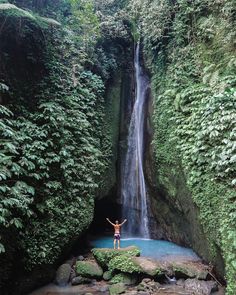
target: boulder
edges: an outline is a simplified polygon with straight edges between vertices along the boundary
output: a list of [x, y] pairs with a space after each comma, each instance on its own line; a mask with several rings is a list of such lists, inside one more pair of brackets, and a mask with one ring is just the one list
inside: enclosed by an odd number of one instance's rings
[[102, 286], [97, 290], [100, 292], [107, 292], [109, 289], [110, 288], [106, 285]]
[[103, 278], [105, 281], [109, 281], [112, 277], [112, 272], [110, 271], [105, 271], [103, 274]]
[[70, 264], [64, 263], [66, 264], [63, 264], [57, 269], [56, 274], [56, 279], [55, 277], [56, 284], [60, 285], [61, 286], [65, 286], [69, 281], [71, 272], [71, 268]]
[[132, 259], [136, 265], [138, 265], [141, 270], [140, 272], [147, 275], [151, 276], [155, 276], [163, 274], [169, 272], [169, 268], [162, 263], [164, 262], [159, 262], [159, 261], [144, 257], [136, 257]]
[[129, 247], [118, 249], [120, 250], [115, 249], [105, 248], [96, 248], [92, 249], [92, 252], [95, 258], [99, 265], [100, 265], [104, 268], [107, 268], [108, 264], [109, 264], [110, 260], [117, 256], [123, 255], [134, 256], [140, 256], [140, 251], [138, 247], [134, 246], [129, 246]]
[[76, 271], [77, 275], [88, 278], [102, 278], [103, 274], [103, 271], [101, 267], [94, 261], [77, 261], [76, 264]]
[[96, 279], [92, 279], [91, 282], [92, 285], [96, 285], [97, 284], [97, 280]]
[[80, 255], [77, 257], [78, 262], [79, 261], [84, 261], [85, 260], [84, 256]]
[[184, 287], [187, 291], [191, 292], [192, 295], [209, 295], [213, 292], [214, 292], [218, 290], [218, 286], [216, 282], [214, 281], [206, 281], [195, 279], [187, 279], [185, 282]]
[[142, 269], [141, 268], [136, 262], [133, 258], [135, 258], [134, 257], [123, 254], [125, 255], [120, 255], [115, 257], [111, 259], [108, 265], [110, 271], [115, 271], [128, 273], [132, 274], [133, 273], [141, 273]]
[[195, 278], [205, 280], [208, 274], [209, 268], [208, 266], [198, 261], [187, 261], [178, 260], [170, 262], [170, 265], [176, 275], [177, 276], [182, 277], [180, 276], [185, 276], [191, 278]]
[[183, 287], [185, 283], [185, 280], [183, 279], [179, 279], [178, 281], [177, 279], [176, 285], [181, 286]]
[[[199, 261], [193, 261], [181, 259], [177, 257], [175, 259], [165, 260], [154, 260], [150, 258], [142, 257], [129, 257], [129, 263], [131, 267], [133, 264], [133, 269], [136, 268], [137, 272], [148, 275], [154, 277], [165, 274], [169, 276], [173, 276], [174, 275], [180, 278], [195, 278], [205, 280], [208, 274], [208, 266], [204, 264]], [[129, 271], [122, 270], [122, 264], [117, 258], [115, 261], [113, 260], [110, 261], [114, 269], [125, 272], [131, 272]], [[114, 262], [118, 262], [116, 266]]]
[[156, 283], [155, 281], [148, 278], [144, 278], [146, 279], [143, 279], [141, 283], [137, 286], [138, 291], [147, 292], [149, 294], [154, 294], [159, 289], [160, 285], [157, 281]]
[[122, 283], [124, 283], [126, 285], [135, 285], [137, 282], [137, 276], [123, 273], [118, 273], [120, 274], [116, 274], [110, 281], [111, 284]]
[[123, 283], [116, 283], [118, 284], [114, 284], [110, 286], [109, 287], [109, 294], [112, 295], [117, 295], [125, 292], [126, 288], [125, 284]]
[[74, 265], [71, 267], [70, 280], [71, 282], [76, 276], [75, 266]]
[[80, 276], [76, 276], [78, 277], [73, 278], [71, 282], [72, 285], [87, 284], [92, 282], [92, 281], [91, 279]]

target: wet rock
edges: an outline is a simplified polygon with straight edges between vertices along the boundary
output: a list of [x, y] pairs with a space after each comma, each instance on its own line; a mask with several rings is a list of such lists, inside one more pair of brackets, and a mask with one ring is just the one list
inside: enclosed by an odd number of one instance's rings
[[96, 279], [92, 279], [91, 282], [92, 285], [96, 285], [97, 284], [97, 280]]
[[105, 281], [109, 281], [112, 277], [112, 272], [110, 271], [105, 271], [103, 274], [103, 278]]
[[132, 274], [137, 273], [141, 273], [142, 271], [141, 267], [138, 265], [134, 259], [135, 257], [130, 256], [123, 254], [125, 255], [120, 255], [115, 257], [111, 259], [108, 265], [109, 270], [113, 272], [113, 271], [127, 273]]
[[124, 295], [138, 295], [139, 294], [137, 290], [129, 290], [125, 292]]
[[71, 282], [72, 285], [75, 286], [73, 285], [86, 284], [91, 283], [92, 281], [91, 279], [79, 276], [78, 276], [74, 278], [73, 278]]
[[147, 284], [151, 282], [153, 280], [149, 278], [144, 278], [142, 281], [142, 283]]
[[145, 292], [149, 294], [153, 294], [154, 293], [159, 289], [160, 285], [157, 281], [156, 283], [155, 281], [148, 278], [144, 278], [146, 279], [143, 279], [141, 283], [138, 285], [137, 290], [140, 291]]
[[76, 276], [75, 265], [72, 265], [71, 269], [70, 278], [69, 280], [72, 281]]
[[140, 256], [140, 251], [138, 247], [134, 246], [129, 246], [129, 247], [118, 249], [120, 250], [115, 249], [105, 248], [98, 248], [92, 249], [92, 252], [95, 258], [99, 265], [101, 265], [103, 268], [108, 266], [109, 263], [111, 259], [117, 256], [123, 255], [134, 256]]
[[176, 285], [180, 286], [184, 286], [185, 282], [185, 280], [183, 279], [179, 279], [178, 281], [177, 279]]
[[55, 283], [61, 286], [65, 286], [69, 281], [71, 273], [71, 268], [70, 264], [64, 263], [66, 264], [63, 264], [57, 269], [55, 281], [57, 282]]
[[84, 261], [85, 258], [83, 257], [85, 256], [79, 255], [77, 258], [78, 261]]
[[71, 268], [74, 263], [75, 262], [73, 258], [67, 260], [63, 263], [66, 264], [70, 264]]
[[117, 295], [125, 292], [126, 288], [125, 284], [123, 283], [116, 283], [118, 284], [114, 284], [110, 286], [109, 287], [109, 294], [112, 295]]
[[[157, 292], [151, 294], [160, 295], [178, 295], [176, 294], [183, 295], [193, 295], [193, 294], [185, 289], [181, 286], [166, 284], [162, 284], [164, 285], [161, 285]], [[138, 295], [140, 295], [139, 293]]]
[[165, 260], [154, 260], [150, 258], [142, 257], [131, 257], [132, 262], [140, 269], [140, 273], [146, 274], [153, 277], [166, 274], [170, 276], [176, 275], [177, 277], [202, 279], [205, 280], [208, 274], [208, 266], [198, 261], [185, 260], [185, 258], [172, 257], [171, 259]]
[[103, 292], [107, 292], [109, 289], [110, 288], [106, 285], [101, 287], [100, 287], [98, 291]]
[[134, 263], [140, 267], [142, 273], [145, 274], [152, 276], [155, 276], [159, 274], [163, 274], [168, 271], [167, 266], [166, 268], [162, 262], [160, 262], [156, 261], [149, 258], [143, 257], [137, 257], [133, 258]]
[[84, 277], [93, 278], [102, 278], [103, 274], [103, 271], [101, 267], [94, 261], [77, 261], [76, 264], [76, 271], [77, 275]]
[[135, 275], [133, 275], [122, 273], [115, 275], [110, 281], [111, 284], [120, 283], [124, 283], [126, 285], [135, 285], [137, 282], [137, 276]]
[[205, 281], [194, 279], [187, 279], [184, 284], [184, 288], [192, 294], [195, 295], [209, 295], [213, 292], [217, 291], [218, 290], [218, 286], [216, 282], [214, 281]]
[[179, 276], [186, 276], [190, 278], [195, 278], [205, 280], [208, 274], [208, 266], [203, 264], [198, 261], [185, 261], [179, 260], [181, 261], [176, 260], [171, 262], [172, 265], [171, 266], [175, 274]]

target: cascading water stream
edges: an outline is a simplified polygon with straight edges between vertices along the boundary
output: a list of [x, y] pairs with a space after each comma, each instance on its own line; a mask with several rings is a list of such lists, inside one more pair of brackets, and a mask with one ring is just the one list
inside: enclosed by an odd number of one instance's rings
[[121, 187], [123, 209], [122, 216], [128, 219], [125, 232], [125, 235], [130, 236], [137, 236], [145, 238], [150, 238], [149, 230], [148, 213], [147, 194], [144, 176], [143, 165], [144, 143], [144, 128], [145, 122], [144, 118], [145, 112], [144, 108], [145, 106], [145, 100], [149, 83], [147, 75], [144, 72], [140, 63], [140, 44], [138, 43], [136, 47], [134, 60], [135, 68], [135, 76], [136, 84], [135, 101], [130, 122], [128, 137], [128, 147], [123, 167], [122, 178], [122, 189]]

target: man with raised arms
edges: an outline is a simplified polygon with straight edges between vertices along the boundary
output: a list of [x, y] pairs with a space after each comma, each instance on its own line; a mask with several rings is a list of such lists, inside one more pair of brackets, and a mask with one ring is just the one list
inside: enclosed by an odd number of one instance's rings
[[109, 218], [106, 218], [106, 219], [114, 228], [114, 249], [116, 249], [116, 243], [117, 241], [118, 247], [117, 249], [120, 249], [120, 229], [123, 224], [128, 220], [126, 218], [120, 225], [117, 219], [115, 222], [115, 224], [110, 221]]

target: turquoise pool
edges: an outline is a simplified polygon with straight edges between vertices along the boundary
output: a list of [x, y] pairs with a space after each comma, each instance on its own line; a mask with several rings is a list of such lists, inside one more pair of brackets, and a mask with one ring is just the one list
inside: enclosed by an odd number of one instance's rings
[[[137, 238], [125, 238], [121, 240], [121, 247], [125, 247], [133, 245], [138, 246], [141, 250], [141, 256], [149, 257], [159, 259], [163, 259], [169, 256], [175, 256], [183, 257], [191, 259], [200, 259], [197, 255], [191, 248], [187, 248], [183, 247], [171, 242], [160, 240], [147, 239]], [[113, 237], [101, 237], [91, 241], [91, 246], [97, 248], [113, 248]]]

